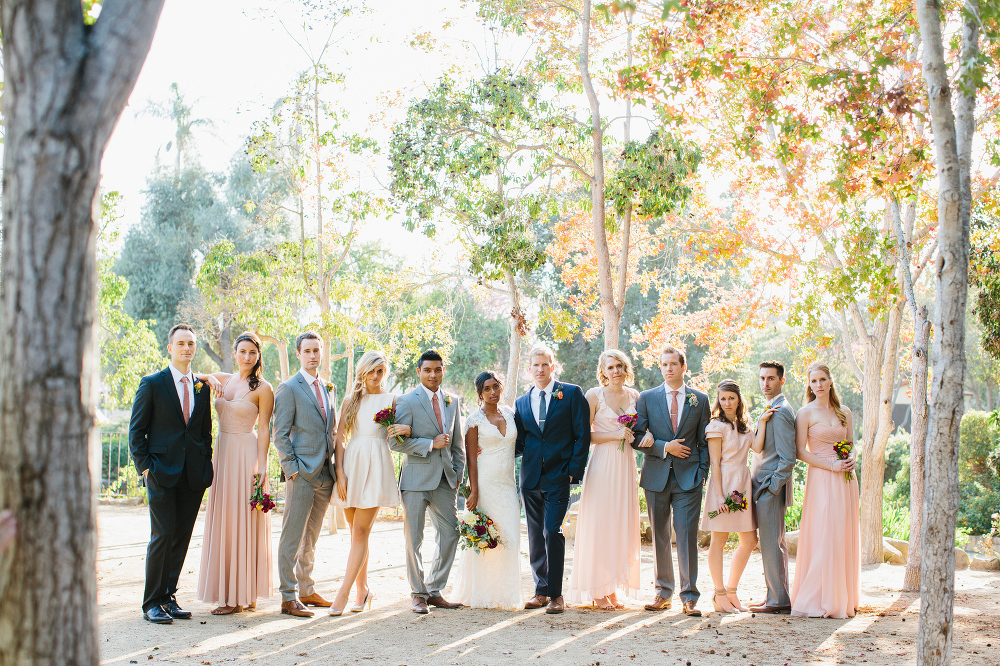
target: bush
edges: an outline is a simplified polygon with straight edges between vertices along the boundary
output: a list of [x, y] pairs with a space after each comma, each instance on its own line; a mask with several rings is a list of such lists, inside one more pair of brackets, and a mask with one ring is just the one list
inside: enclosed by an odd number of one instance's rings
[[1000, 459], [1000, 434], [994, 420], [988, 412], [971, 411], [966, 413], [961, 424], [959, 462], [960, 501], [957, 519], [957, 528], [971, 534], [989, 534], [992, 528], [991, 514], [1000, 512], [1000, 474], [996, 468]]
[[785, 517], [785, 525], [786, 531], [791, 531], [798, 530], [802, 511], [802, 505], [804, 498], [804, 484], [795, 483], [793, 495], [793, 505], [786, 508]]

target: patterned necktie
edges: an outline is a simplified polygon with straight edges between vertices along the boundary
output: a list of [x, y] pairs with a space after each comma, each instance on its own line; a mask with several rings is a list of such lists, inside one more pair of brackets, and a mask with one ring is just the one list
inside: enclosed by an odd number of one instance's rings
[[679, 391], [671, 391], [672, 401], [670, 412], [672, 427], [675, 435], [677, 434], [678, 422], [678, 416], [679, 406], [677, 398]]
[[432, 403], [433, 409], [437, 422], [442, 433], [444, 433], [444, 431], [442, 415], [438, 399], [437, 393], [436, 392], [432, 394]]
[[327, 413], [325, 407], [324, 401], [321, 395], [319, 385], [319, 379], [317, 378], [313, 383], [317, 400], [318, 400], [319, 408], [321, 412], [324, 422], [328, 421], [327, 420]]
[[187, 376], [180, 378], [183, 389], [183, 417], [186, 425], [188, 424], [190, 417], [190, 393], [187, 386], [189, 381]]
[[539, 393], [539, 395], [538, 425], [543, 428], [546, 418], [547, 414], [547, 410], [545, 398], [545, 391], [542, 389]]

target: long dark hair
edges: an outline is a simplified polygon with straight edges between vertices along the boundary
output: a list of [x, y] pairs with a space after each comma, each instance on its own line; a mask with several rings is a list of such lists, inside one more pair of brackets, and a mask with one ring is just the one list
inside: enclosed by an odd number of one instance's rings
[[263, 369], [262, 364], [262, 357], [261, 342], [257, 335], [249, 331], [241, 334], [235, 341], [233, 346], [234, 354], [240, 343], [244, 341], [249, 341], [254, 344], [258, 353], [257, 362], [251, 370], [248, 380], [248, 385], [251, 392], [256, 390], [259, 386], [262, 380]]
[[493, 379], [497, 382], [499, 388], [502, 393], [503, 387], [503, 381], [497, 373], [491, 370], [486, 370], [477, 375], [474, 382], [479, 402], [482, 403], [482, 394], [486, 381]]
[[[745, 433], [749, 431], [747, 423], [748, 418], [746, 405], [742, 397], [741, 391], [737, 382], [731, 379], [724, 379], [717, 386], [716, 401], [713, 407], [713, 420], [717, 420], [728, 424], [735, 428], [739, 433]], [[736, 411], [736, 423], [731, 422], [723, 409], [718, 395], [722, 391], [728, 391], [736, 394], [738, 398], [738, 403]]]

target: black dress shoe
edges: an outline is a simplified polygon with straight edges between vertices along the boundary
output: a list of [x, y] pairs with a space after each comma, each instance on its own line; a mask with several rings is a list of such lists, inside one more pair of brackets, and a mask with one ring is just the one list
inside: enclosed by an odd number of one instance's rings
[[143, 616], [146, 621], [159, 624], [169, 624], [173, 621], [170, 615], [166, 612], [162, 606], [154, 606], [143, 612]]
[[190, 619], [192, 615], [191, 611], [186, 611], [180, 608], [174, 599], [172, 599], [160, 606], [172, 619]]

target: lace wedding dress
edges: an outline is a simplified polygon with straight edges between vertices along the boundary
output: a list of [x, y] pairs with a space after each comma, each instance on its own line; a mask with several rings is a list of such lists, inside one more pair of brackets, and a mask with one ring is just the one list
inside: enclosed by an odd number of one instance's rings
[[478, 479], [479, 501], [477, 508], [493, 520], [499, 529], [502, 545], [480, 554], [470, 549], [461, 551], [458, 578], [453, 588], [455, 600], [469, 607], [520, 610], [523, 604], [520, 555], [520, 507], [515, 481], [515, 443], [517, 434], [513, 411], [506, 407], [500, 407], [506, 422], [505, 435], [488, 420], [482, 410], [478, 410], [467, 419], [465, 428], [478, 427], [478, 439], [481, 452], [478, 456]]

